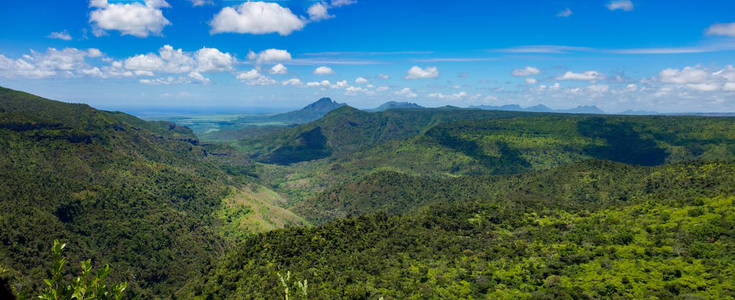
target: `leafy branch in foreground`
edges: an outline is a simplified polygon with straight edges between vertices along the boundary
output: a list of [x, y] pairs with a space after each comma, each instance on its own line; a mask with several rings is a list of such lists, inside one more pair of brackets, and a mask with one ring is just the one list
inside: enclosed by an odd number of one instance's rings
[[[289, 292], [291, 284], [291, 272], [288, 270], [285, 277], [280, 274], [280, 272], [277, 273], [282, 287], [284, 291], [285, 300], [289, 300]], [[308, 283], [306, 279], [302, 281], [296, 280], [295, 285], [300, 295], [305, 299], [308, 297]]]
[[82, 261], [81, 266], [82, 272], [81, 276], [74, 277], [69, 284], [64, 281], [64, 267], [67, 262], [61, 251], [67, 246], [56, 239], [52, 247], [53, 265], [51, 272], [52, 275], [50, 279], [45, 279], [46, 288], [37, 296], [41, 299], [76, 299], [80, 300], [85, 299], [113, 299], [117, 300], [122, 299], [123, 293], [127, 287], [127, 283], [123, 282], [116, 285], [108, 285], [105, 280], [111, 271], [110, 265], [106, 265], [100, 270], [96, 274], [92, 274], [92, 269], [91, 260]]

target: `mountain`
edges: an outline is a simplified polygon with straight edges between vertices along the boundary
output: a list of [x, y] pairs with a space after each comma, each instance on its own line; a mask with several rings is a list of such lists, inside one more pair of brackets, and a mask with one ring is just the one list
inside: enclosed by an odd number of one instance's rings
[[269, 123], [300, 124], [310, 122], [319, 119], [329, 112], [346, 105], [343, 103], [338, 103], [326, 97], [318, 100], [310, 104], [299, 110], [272, 115], [253, 116], [249, 116], [236, 119], [231, 123], [245, 125], [255, 123]]
[[392, 109], [417, 109], [424, 108], [416, 103], [404, 102], [389, 101], [375, 108], [366, 110], [366, 111], [371, 112], [379, 112]]
[[533, 112], [560, 113], [587, 114], [603, 114], [606, 113], [593, 105], [591, 106], [579, 106], [575, 108], [569, 109], [561, 109], [555, 110], [541, 104], [529, 107], [524, 108], [516, 104], [509, 104], [511, 105], [493, 106], [484, 105], [476, 106], [470, 106], [470, 108], [474, 108], [488, 110], [516, 111]]
[[[255, 169], [250, 160], [227, 146], [201, 144], [188, 128], [165, 122], [147, 122], [123, 113], [97, 110], [87, 105], [63, 103], [0, 87], [0, 229], [0, 264], [5, 274], [7, 270], [14, 276], [13, 286], [22, 294], [35, 290], [47, 275], [51, 260], [48, 247], [55, 238], [66, 242], [71, 265], [77, 267], [82, 258], [91, 259], [96, 267], [110, 263], [115, 270], [111, 277], [112, 281], [127, 281], [129, 298], [146, 298], [167, 297], [212, 262], [227, 245], [236, 241], [230, 233], [236, 230], [241, 237], [249, 232], [230, 224], [247, 220], [263, 224], [260, 220], [275, 216], [298, 223], [298, 219], [290, 218], [287, 212], [269, 215], [266, 203], [255, 205], [247, 196], [261, 190], [248, 176]], [[255, 219], [253, 211], [262, 216]], [[259, 231], [251, 225], [252, 232]]]
[[269, 163], [284, 164], [289, 164], [323, 158], [333, 155], [345, 155], [354, 151], [392, 140], [402, 139], [414, 136], [436, 124], [453, 120], [468, 119], [499, 118], [511, 118], [523, 114], [516, 112], [488, 111], [453, 108], [427, 108], [416, 110], [389, 110], [381, 112], [371, 113], [356, 109], [348, 106], [344, 106], [329, 113], [319, 120], [275, 133], [241, 141], [239, 146], [258, 160]]
[[578, 106], [574, 108], [569, 109], [557, 110], [555, 112], [567, 113], [580, 114], [605, 114], [605, 112], [593, 105], [589, 105], [591, 106]]

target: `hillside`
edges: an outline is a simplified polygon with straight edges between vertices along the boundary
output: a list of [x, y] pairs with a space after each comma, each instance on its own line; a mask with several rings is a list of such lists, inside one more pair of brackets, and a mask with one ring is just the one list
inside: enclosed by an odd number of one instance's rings
[[[418, 298], [497, 298], [564, 299], [629, 298], [727, 298], [735, 296], [733, 288], [735, 257], [730, 249], [735, 246], [733, 182], [734, 166], [728, 163], [699, 163], [650, 168], [592, 162], [568, 170], [575, 174], [557, 180], [545, 174], [516, 179], [519, 184], [500, 191], [498, 199], [458, 188], [455, 202], [439, 202], [428, 205], [414, 214], [394, 216], [379, 213], [341, 219], [318, 227], [277, 230], [248, 239], [243, 246], [228, 253], [208, 275], [192, 282], [181, 292], [188, 297], [234, 299], [244, 295], [256, 298], [276, 298], [284, 294], [278, 275], [290, 274], [288, 287], [301, 292], [295, 282], [308, 281], [308, 298], [374, 298], [395, 299]], [[409, 193], [423, 193], [414, 182], [398, 181], [393, 186]], [[558, 189], [568, 192], [556, 196]]]
[[388, 110], [393, 109], [418, 109], [423, 108], [423, 107], [415, 103], [407, 102], [403, 102], [389, 101], [377, 107], [372, 109], [368, 109], [365, 111], [372, 112], [379, 112]]
[[[391, 171], [414, 175], [438, 177], [450, 177], [463, 175], [514, 174], [553, 168], [589, 159], [599, 159], [639, 165], [655, 165], [693, 160], [735, 160], [735, 123], [732, 118], [625, 116], [599, 116], [466, 110], [433, 111], [434, 115], [423, 120], [417, 116], [432, 115], [430, 110], [403, 110], [372, 114], [349, 110], [352, 114], [336, 112], [322, 120], [290, 129], [292, 134], [308, 128], [319, 128], [320, 132], [325, 132], [324, 128], [337, 128], [325, 134], [324, 144], [312, 159], [321, 158], [312, 161], [294, 162], [288, 165], [258, 164], [258, 175], [267, 185], [289, 196], [290, 203], [294, 204], [331, 189], [342, 183], [352, 182], [377, 171]], [[295, 146], [277, 148], [273, 153], [283, 154], [284, 149], [290, 149], [292, 157], [305, 158], [301, 153], [315, 149], [294, 142]], [[285, 131], [268, 140], [245, 140], [252, 145], [259, 146], [282, 143], [290, 137]], [[393, 131], [394, 138], [380, 138], [380, 127], [401, 122], [400, 130]], [[369, 120], [378, 124], [363, 131], [360, 127], [338, 126], [334, 124], [358, 124]], [[451, 120], [455, 113], [466, 113], [469, 120]], [[255, 157], [266, 162], [274, 156]], [[328, 118], [336, 118], [342, 123], [324, 121]], [[374, 122], [379, 118], [387, 118], [386, 122]]]
[[[18, 292], [24, 293], [34, 289], [46, 275], [50, 262], [48, 248], [54, 239], [64, 239], [69, 245], [72, 264], [76, 266], [81, 258], [89, 258], [98, 266], [109, 262], [116, 269], [112, 279], [128, 281], [128, 295], [147, 298], [169, 294], [218, 256], [229, 243], [224, 237], [227, 221], [218, 217], [218, 212], [226, 208], [223, 200], [253, 184], [246, 175], [254, 170], [250, 161], [230, 148], [217, 145], [202, 145], [188, 128], [165, 122], [146, 122], [124, 113], [100, 111], [83, 104], [69, 104], [45, 99], [0, 87], [0, 223], [0, 266], [11, 269]], [[244, 218], [251, 214], [246, 210], [237, 209]]]
[[240, 144], [245, 151], [263, 162], [282, 164], [288, 164], [327, 157], [333, 154], [342, 155], [366, 148], [389, 141], [412, 137], [439, 123], [465, 119], [510, 118], [522, 115], [523, 113], [458, 109], [454, 108], [416, 109], [391, 110], [380, 112], [370, 113], [346, 106], [329, 113], [319, 120], [305, 124], [273, 134], [261, 136], [254, 139], [243, 139]]

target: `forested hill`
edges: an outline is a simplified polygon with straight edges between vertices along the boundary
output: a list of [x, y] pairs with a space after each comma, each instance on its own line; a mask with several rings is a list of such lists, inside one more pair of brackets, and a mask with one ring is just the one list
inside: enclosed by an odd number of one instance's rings
[[[551, 166], [588, 158], [604, 159], [642, 165], [652, 165], [700, 157], [733, 158], [735, 139], [733, 118], [629, 116], [604, 116], [491, 111], [452, 108], [391, 110], [382, 112], [369, 113], [346, 106], [331, 112], [321, 119], [283, 131], [241, 141], [242, 148], [258, 160], [271, 163], [286, 164], [329, 157], [342, 158], [351, 155], [368, 159], [382, 151], [424, 156], [427, 149], [439, 147], [455, 153], [460, 157], [471, 157], [477, 165], [507, 173], [517, 172], [534, 165]], [[386, 142], [404, 140], [398, 147], [411, 149], [388, 149], [397, 145]], [[372, 152], [368, 155], [353, 154], [359, 151]], [[381, 150], [367, 150], [376, 146]], [[413, 161], [402, 158], [403, 163]], [[417, 136], [422, 138], [406, 140]]]
[[436, 124], [457, 120], [465, 120], [495, 118], [509, 118], [528, 114], [515, 112], [489, 111], [449, 108], [415, 109], [404, 109], [370, 113], [347, 106], [343, 106], [329, 113], [319, 120], [305, 124], [280, 132], [251, 139], [242, 140], [241, 144], [245, 150], [264, 162], [280, 164], [286, 164], [322, 158], [333, 155], [341, 155], [382, 143], [387, 141], [408, 138], [416, 135]]
[[124, 113], [100, 111], [83, 104], [69, 104], [45, 99], [0, 87], [0, 265], [9, 270], [17, 290], [22, 294], [43, 283], [50, 261], [48, 248], [54, 239], [61, 239], [67, 242], [72, 265], [77, 266], [80, 259], [90, 257], [95, 265], [109, 263], [115, 267], [112, 280], [128, 281], [128, 295], [145, 297], [163, 296], [175, 290], [218, 255], [226, 245], [218, 230], [218, 221], [212, 216], [232, 190], [229, 185], [238, 186], [247, 182], [243, 174], [252, 171], [249, 160], [226, 147], [200, 145], [190, 129], [165, 122], [146, 122]]
[[[291, 228], [258, 235], [225, 256], [207, 276], [196, 279], [183, 290], [183, 295], [205, 299], [274, 298], [281, 297], [286, 286], [300, 295], [302, 288], [296, 283], [306, 281], [308, 298], [333, 299], [578, 299], [727, 299], [735, 297], [735, 256], [732, 250], [735, 245], [735, 167], [731, 162], [685, 163], [655, 167], [631, 166], [606, 162], [590, 161], [553, 171], [506, 178], [484, 177], [434, 181], [395, 174], [380, 174], [339, 192], [331, 201], [336, 212], [363, 212], [371, 210], [379, 213], [348, 217], [311, 228]], [[290, 278], [284, 287], [277, 274]], [[399, 217], [387, 213], [408, 213]]]

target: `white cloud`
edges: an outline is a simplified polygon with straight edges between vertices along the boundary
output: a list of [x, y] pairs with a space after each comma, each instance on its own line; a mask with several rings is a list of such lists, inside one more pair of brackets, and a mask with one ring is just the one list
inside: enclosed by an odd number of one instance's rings
[[595, 85], [591, 85], [587, 87], [588, 90], [595, 93], [607, 93], [605, 92], [609, 91], [609, 85], [602, 84], [599, 84]]
[[556, 78], [558, 80], [575, 80], [586, 81], [601, 80], [605, 78], [605, 75], [596, 71], [586, 71], [582, 73], [575, 73], [568, 70], [566, 73]]
[[[29, 54], [25, 54], [20, 58], [13, 60], [0, 54], [0, 76], [11, 78], [17, 77], [38, 78], [44, 78], [61, 74], [66, 77], [71, 77], [77, 74], [86, 75], [94, 73], [93, 69], [84, 59], [88, 57], [92, 57], [95, 52], [88, 50], [81, 50], [74, 48], [67, 48], [60, 50], [53, 48], [48, 48], [46, 52], [42, 53], [31, 50]], [[82, 70], [87, 70], [87, 72], [82, 72]]]
[[459, 100], [464, 98], [468, 96], [468, 93], [467, 93], [463, 91], [457, 93], [451, 94], [445, 94], [437, 92], [435, 93], [430, 93], [427, 97], [439, 99], [454, 100]]
[[707, 34], [710, 35], [720, 35], [724, 36], [735, 37], [735, 22], [733, 23], [719, 24], [715, 24], [711, 26], [707, 29]]
[[364, 84], [368, 82], [368, 80], [362, 77], [359, 77], [355, 79], [355, 83], [358, 84]]
[[563, 10], [556, 14], [557, 17], [568, 17], [572, 15], [573, 13], [571, 9], [569, 8], [567, 8]]
[[198, 72], [190, 72], [188, 75], [189, 78], [197, 82], [204, 83], [209, 83], [210, 81], [210, 80]]
[[525, 76], [536, 75], [540, 73], [540, 71], [537, 67], [526, 66], [525, 68], [521, 69], [515, 69], [512, 71], [512, 75], [520, 77], [521, 76]]
[[725, 91], [735, 91], [735, 82], [728, 82], [724, 84], [723, 89]]
[[213, 4], [214, 3], [210, 0], [190, 0], [191, 3], [192, 1], [192, 5], [196, 7], [197, 6], [201, 6]]
[[267, 49], [257, 53], [250, 51], [248, 54], [248, 59], [255, 60], [257, 64], [261, 64], [277, 62], [281, 62], [290, 61], [292, 58], [291, 54], [288, 51], [279, 49]]
[[302, 81], [298, 78], [290, 78], [292, 79], [284, 80], [281, 84], [285, 86], [289, 85], [294, 86], [301, 86], [303, 85]]
[[385, 74], [378, 74], [377, 76], [378, 78], [386, 80], [390, 78], [390, 76]]
[[634, 7], [634, 4], [629, 0], [615, 0], [610, 2], [606, 5], [609, 10], [615, 10], [632, 11]]
[[662, 70], [659, 74], [659, 78], [661, 82], [668, 83], [685, 84], [698, 83], [702, 83], [710, 79], [710, 73], [699, 67], [691, 67], [687, 66], [681, 70], [670, 68]]
[[195, 70], [196, 61], [189, 55], [184, 53], [182, 49], [175, 49], [169, 45], [165, 45], [159, 49], [159, 55], [152, 53], [136, 55], [125, 60], [125, 68], [129, 70], [136, 71], [141, 74], [156, 72], [175, 73], [185, 73]]
[[306, 85], [309, 87], [328, 87], [331, 85], [330, 81], [326, 80], [322, 80], [324, 81], [316, 82], [308, 82]]
[[345, 94], [348, 95], [357, 95], [358, 93], [371, 94], [373, 93], [371, 91], [367, 89], [362, 87], [348, 86], [349, 87], [345, 88]]
[[326, 4], [319, 2], [314, 4], [307, 9], [307, 12], [309, 16], [309, 20], [314, 21], [318, 21], [328, 19], [334, 17], [328, 13], [328, 8]]
[[61, 32], [53, 32], [46, 37], [50, 38], [57, 39], [68, 41], [72, 39], [71, 35], [65, 30]]
[[331, 6], [334, 7], [339, 7], [354, 4], [358, 2], [355, 0], [332, 0], [331, 2]]
[[103, 54], [99, 49], [93, 48], [91, 48], [87, 50], [89, 58], [90, 57], [99, 57], [103, 56]]
[[320, 75], [328, 75], [335, 74], [334, 69], [333, 71], [330, 67], [324, 66], [319, 66], [321, 67], [317, 67], [313, 72], [313, 74]]
[[138, 37], [146, 37], [150, 35], [160, 35], [164, 27], [171, 24], [163, 15], [161, 7], [170, 7], [167, 2], [160, 0], [147, 0], [144, 5], [138, 2], [110, 4], [105, 0], [94, 0], [90, 2], [90, 6], [96, 8], [90, 14], [89, 22], [95, 26], [95, 33], [105, 32], [103, 30], [115, 30], [120, 31], [122, 35], [130, 35]]
[[294, 31], [301, 30], [305, 25], [304, 21], [300, 18], [292, 13], [288, 8], [283, 7], [276, 3], [264, 2], [245, 2], [236, 7], [226, 7], [216, 14], [209, 24], [211, 27], [210, 33], [214, 34], [221, 33], [237, 33], [260, 34], [277, 33], [283, 36], [289, 35]]
[[269, 71], [270, 74], [278, 74], [282, 75], [287, 73], [287, 68], [282, 64], [276, 64], [278, 65], [274, 65]]
[[194, 55], [197, 65], [196, 69], [200, 72], [223, 71], [231, 70], [235, 61], [232, 55], [228, 53], [224, 53], [219, 50], [215, 48], [209, 48], [203, 47], [197, 51]]
[[415, 79], [434, 78], [439, 77], [439, 72], [437, 68], [435, 67], [427, 67], [423, 69], [418, 66], [412, 66], [407, 72], [406, 79]]
[[525, 78], [525, 82], [528, 84], [529, 84], [533, 85], [537, 83], [537, 79], [533, 78], [532, 78], [528, 77], [530, 78]]
[[181, 49], [175, 49], [169, 45], [165, 45], [159, 49], [158, 54], [152, 53], [135, 55], [124, 60], [124, 65], [125, 69], [133, 71], [136, 75], [141, 75], [152, 76], [156, 73], [182, 73], [197, 72], [199, 73], [232, 70], [236, 60], [231, 54], [222, 52], [215, 48], [208, 48], [204, 47], [193, 53], [189, 52], [185, 52]]
[[731, 91], [731, 87], [735, 84], [735, 67], [729, 65], [724, 68], [713, 72], [700, 66], [689, 66], [679, 69], [668, 68], [663, 70], [659, 73], [658, 80], [663, 83], [667, 83], [672, 84], [677, 87], [681, 87], [696, 91], [711, 92], [720, 90], [727, 91]]
[[389, 87], [385, 86], [381, 86], [377, 88], [376, 87], [376, 91], [381, 92], [390, 90], [389, 89]]
[[410, 88], [404, 88], [400, 90], [395, 92], [394, 94], [398, 96], [401, 96], [409, 98], [414, 98], [418, 96], [417, 94], [413, 92]]
[[240, 73], [235, 77], [248, 85], [272, 85], [277, 83], [276, 81], [262, 74], [256, 69], [252, 69], [249, 71]]

